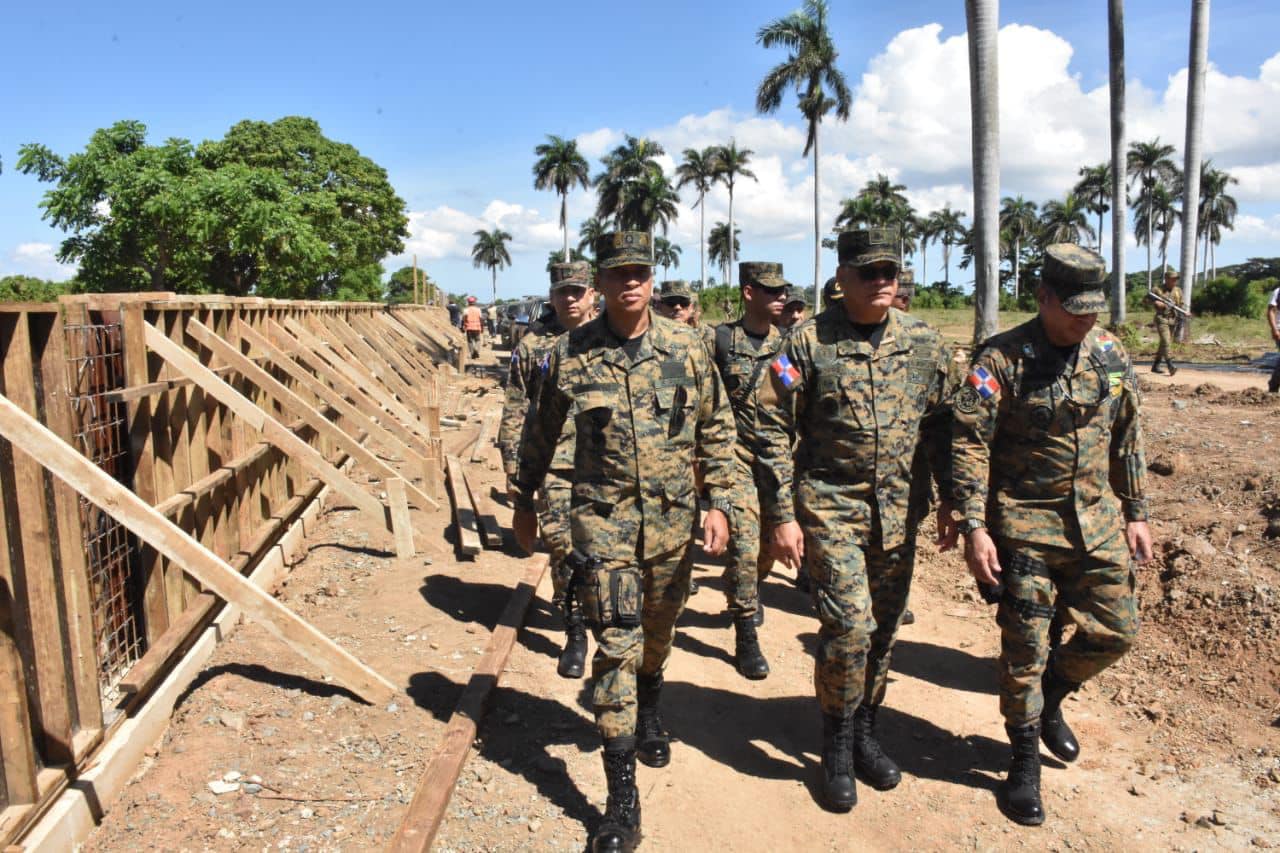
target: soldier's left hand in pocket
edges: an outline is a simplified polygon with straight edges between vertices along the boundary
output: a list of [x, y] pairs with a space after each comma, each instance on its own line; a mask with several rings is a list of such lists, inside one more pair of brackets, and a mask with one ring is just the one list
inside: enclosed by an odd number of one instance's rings
[[1145, 564], [1153, 560], [1153, 540], [1148, 523], [1144, 521], [1127, 522], [1126, 529], [1126, 538], [1131, 555], [1138, 564]]
[[703, 551], [709, 555], [716, 556], [723, 554], [727, 547], [729, 532], [729, 527], [726, 515], [720, 509], [712, 509], [705, 514], [702, 525], [703, 537]]

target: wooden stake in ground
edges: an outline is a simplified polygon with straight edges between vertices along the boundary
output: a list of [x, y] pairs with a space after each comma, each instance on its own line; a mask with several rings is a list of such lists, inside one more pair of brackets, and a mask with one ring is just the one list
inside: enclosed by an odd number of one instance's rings
[[546, 556], [541, 555], [532, 560], [520, 583], [513, 592], [492, 634], [484, 655], [460, 697], [438, 750], [420, 781], [408, 811], [388, 849], [394, 853], [426, 853], [442, 823], [451, 796], [475, 738], [490, 692], [499, 682], [529, 605], [548, 564]]
[[0, 395], [0, 432], [11, 444], [33, 458], [190, 575], [221, 598], [241, 608], [245, 615], [285, 642], [316, 667], [371, 704], [385, 704], [399, 693], [394, 685], [370, 669], [244, 577], [176, 525], [161, 516], [147, 504], [10, 401]]
[[482, 550], [482, 542], [478, 528], [478, 515], [472, 501], [470, 488], [465, 479], [461, 461], [455, 456], [449, 454], [446, 458], [446, 466], [453, 503], [455, 528], [458, 538], [459, 552], [464, 555], [475, 556]]

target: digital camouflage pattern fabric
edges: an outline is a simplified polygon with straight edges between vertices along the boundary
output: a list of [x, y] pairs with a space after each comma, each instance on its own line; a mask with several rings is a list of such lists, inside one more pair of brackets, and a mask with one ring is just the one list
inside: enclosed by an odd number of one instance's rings
[[550, 265], [551, 290], [555, 290], [561, 287], [573, 286], [589, 287], [593, 284], [591, 266], [588, 261], [572, 261], [568, 262], [557, 262]]
[[1068, 356], [1049, 343], [1039, 317], [989, 340], [977, 353], [966, 381], [954, 402], [953, 427], [954, 497], [960, 517], [985, 522], [997, 543], [1005, 588], [997, 615], [1002, 631], [1001, 708], [1010, 726], [1038, 720], [1042, 705], [1040, 681], [1048, 654], [1050, 621], [1057, 608], [1077, 626], [1072, 638], [1054, 653], [1059, 676], [1080, 683], [1118, 659], [1131, 645], [1138, 629], [1133, 573], [1123, 523], [1146, 520], [1145, 464], [1137, 382], [1127, 353], [1110, 333], [1096, 329]]
[[634, 264], [653, 266], [652, 246], [649, 233], [640, 231], [619, 231], [603, 235], [597, 239], [595, 247], [596, 251], [596, 264], [599, 269], [604, 269]]
[[[761, 540], [758, 491], [767, 480], [759, 469], [759, 411], [762, 406], [777, 405], [776, 391], [768, 378], [769, 367], [782, 346], [783, 335], [773, 326], [757, 349], [738, 320], [715, 327], [713, 335], [713, 356], [734, 416], [737, 433], [735, 450], [743, 469], [750, 472], [744, 493], [735, 505], [733, 530], [725, 575], [725, 588], [729, 611], [736, 616], [754, 615], [758, 604], [758, 585], [772, 567], [773, 558]], [[742, 282], [746, 282], [747, 266], [744, 262]], [[777, 271], [780, 276], [781, 264], [771, 264]]]
[[571, 479], [570, 531], [574, 548], [594, 563], [583, 582], [583, 609], [599, 645], [593, 664], [595, 705], [602, 734], [608, 738], [633, 734], [635, 722], [635, 672], [659, 673], [668, 657], [675, 624], [687, 596], [697, 502], [693, 472], [700, 465], [713, 506], [730, 516], [740, 471], [733, 449], [735, 434], [732, 416], [709, 353], [692, 329], [653, 315], [633, 361], [601, 316], [560, 337], [547, 362], [520, 444], [518, 471], [513, 483], [517, 508], [532, 509], [534, 494], [555, 462], [562, 428], [572, 422], [576, 436]]
[[841, 232], [837, 238], [838, 263], [862, 266], [884, 261], [894, 263], [901, 267], [900, 244], [900, 236], [897, 228], [889, 227], [875, 227], [863, 229], [854, 229]]
[[1041, 275], [1042, 282], [1051, 287], [1058, 296], [1064, 309], [1070, 313], [1079, 315], [1097, 313], [1106, 310], [1107, 301], [1104, 289], [1106, 280], [1105, 260], [1096, 252], [1072, 243], [1058, 243], [1046, 247]]
[[[894, 634], [907, 600], [914, 555], [914, 527], [909, 518], [913, 454], [918, 442], [923, 443], [940, 490], [950, 490], [949, 439], [951, 429], [946, 401], [949, 352], [937, 332], [913, 317], [891, 308], [877, 347], [862, 338], [839, 305], [796, 327], [769, 371], [780, 403], [760, 409], [761, 456], [770, 482], [762, 492], [764, 522], [771, 526], [796, 519], [805, 533], [806, 565], [812, 581], [820, 622], [815, 682], [820, 705], [826, 713], [847, 717], [863, 699], [881, 701]], [[791, 438], [797, 438], [793, 462]]]
[[775, 262], [740, 262], [739, 267], [739, 284], [753, 284], [771, 288], [780, 288], [787, 287], [788, 283], [783, 276], [783, 264]]

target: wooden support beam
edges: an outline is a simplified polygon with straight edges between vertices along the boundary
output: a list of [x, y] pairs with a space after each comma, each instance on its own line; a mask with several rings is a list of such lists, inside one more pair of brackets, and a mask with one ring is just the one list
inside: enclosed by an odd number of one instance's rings
[[[194, 338], [277, 402], [285, 410], [300, 418], [320, 435], [327, 437], [385, 483], [389, 479], [401, 477], [396, 471], [313, 408], [309, 404], [232, 346], [192, 317], [187, 324], [187, 332]], [[418, 502], [439, 509], [439, 503], [411, 484], [403, 484]]]
[[490, 409], [483, 417], [480, 432], [470, 457], [471, 462], [481, 462], [493, 446], [493, 442], [502, 414], [502, 409]]
[[263, 437], [354, 504], [356, 508], [376, 519], [392, 532], [389, 514], [386, 507], [326, 461], [318, 451], [206, 368], [192, 354], [147, 323], [145, 334], [147, 346], [175, 368], [197, 382], [197, 386], [211, 394], [250, 426], [260, 431]]
[[474, 556], [482, 551], [482, 543], [478, 529], [477, 514], [471, 496], [470, 488], [465, 480], [461, 462], [456, 456], [448, 455], [445, 460], [453, 503], [453, 513], [460, 554]]
[[388, 496], [398, 557], [410, 557], [415, 555], [412, 526], [406, 492], [406, 481], [399, 477], [391, 477], [384, 481]]
[[356, 360], [359, 366], [373, 374], [376, 379], [398, 396], [403, 406], [415, 412], [421, 410], [423, 402], [417, 393], [394, 366], [355, 330], [353, 326], [337, 318], [329, 323], [322, 323], [327, 332], [338, 340]]
[[241, 608], [245, 614], [302, 655], [307, 661], [370, 703], [385, 704], [398, 694], [394, 685], [373, 671], [247, 579], [173, 523], [159, 515], [141, 499], [96, 466], [5, 397], [0, 397], [0, 433], [94, 504], [120, 522], [219, 597]]
[[36, 802], [39, 796], [35, 756], [35, 740], [27, 705], [27, 693], [21, 655], [14, 641], [15, 626], [12, 617], [12, 598], [6, 583], [0, 581], [0, 681], [5, 687], [0, 694], [0, 779], [4, 782], [8, 803], [14, 806]]
[[548, 560], [544, 554], [531, 560], [519, 584], [513, 591], [489, 640], [484, 654], [460, 696], [439, 748], [421, 779], [409, 808], [388, 848], [391, 853], [427, 853], [442, 823], [455, 786], [471, 750], [491, 692], [498, 685], [528, 608], [547, 568]]

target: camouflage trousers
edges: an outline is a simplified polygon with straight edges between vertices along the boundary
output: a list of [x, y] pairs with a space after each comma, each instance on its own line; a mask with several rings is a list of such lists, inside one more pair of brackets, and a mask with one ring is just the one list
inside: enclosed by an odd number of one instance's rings
[[1065, 681], [1084, 683], [1123, 656], [1133, 645], [1139, 628], [1134, 573], [1123, 531], [1090, 554], [1078, 549], [1063, 549], [1003, 538], [997, 540], [1005, 590], [996, 615], [1003, 636], [1000, 660], [1000, 710], [1009, 725], [1019, 726], [1039, 719], [1043, 706], [1041, 680], [1050, 653], [1050, 623], [1055, 614], [1076, 628], [1070, 640], [1053, 651], [1055, 671]]
[[571, 573], [567, 565], [567, 559], [572, 547], [569, 513], [572, 495], [571, 486], [545, 485], [539, 494], [536, 504], [541, 538], [550, 555], [549, 565], [553, 587], [552, 604], [563, 607]]
[[814, 678], [816, 695], [823, 713], [846, 718], [863, 702], [876, 706], [883, 701], [896, 632], [906, 607], [914, 567], [915, 541], [913, 532], [902, 546], [886, 552], [874, 544], [862, 545], [843, 537], [835, 518], [817, 531], [806, 525], [805, 537], [806, 561], [812, 583], [812, 593], [820, 621]]
[[1172, 343], [1172, 326], [1168, 324], [1157, 321], [1155, 324], [1159, 342], [1158, 349], [1153, 364], [1153, 368], [1159, 366], [1162, 361], [1166, 364], [1171, 364], [1170, 355]]
[[693, 560], [691, 545], [652, 560], [608, 561], [582, 584], [583, 612], [596, 640], [597, 648], [592, 660], [593, 704], [599, 731], [604, 739], [634, 735], [637, 715], [636, 674], [653, 675], [663, 670], [670, 655], [677, 621], [688, 598]]
[[766, 539], [762, 539], [757, 492], [753, 488], [738, 505], [734, 507], [728, 549], [728, 562], [723, 576], [728, 610], [735, 618], [755, 615], [758, 605], [759, 583], [767, 577], [773, 565], [774, 560]]

